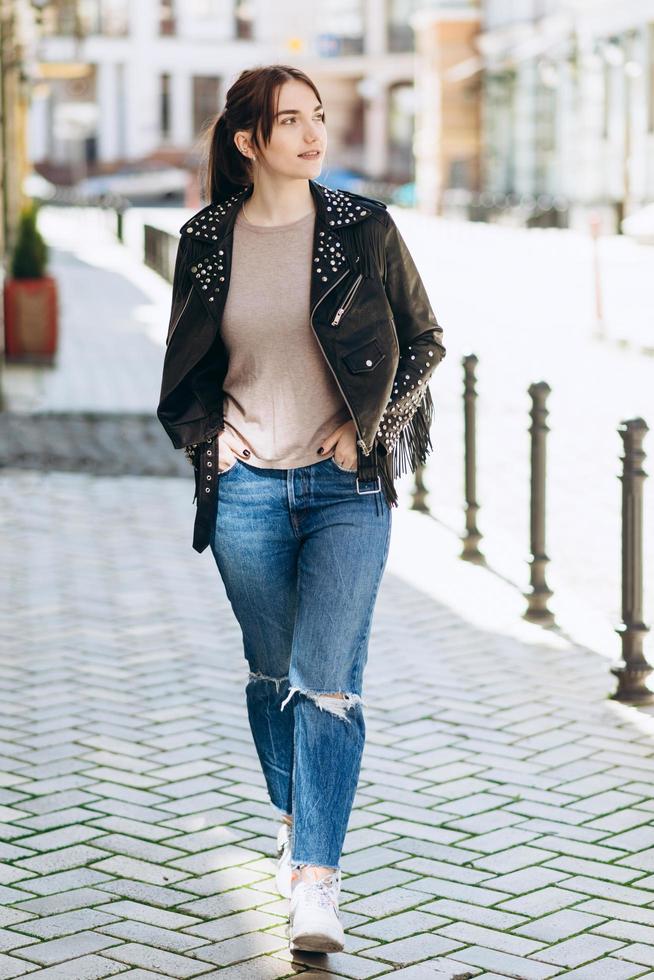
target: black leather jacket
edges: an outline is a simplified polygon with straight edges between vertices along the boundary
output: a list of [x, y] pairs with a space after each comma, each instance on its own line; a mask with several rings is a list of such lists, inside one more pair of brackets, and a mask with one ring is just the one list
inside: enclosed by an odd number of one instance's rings
[[[393, 480], [424, 462], [432, 448], [429, 433], [434, 408], [427, 382], [445, 354], [441, 330], [412, 257], [384, 203], [350, 192], [330, 189], [309, 179], [316, 210], [311, 273], [310, 324], [357, 427], [357, 492], [383, 492], [390, 506], [398, 505]], [[182, 226], [175, 267], [171, 311], [157, 415], [175, 448], [184, 448], [194, 466], [197, 509], [192, 547], [201, 553], [206, 547], [214, 530], [218, 488], [218, 435], [223, 429], [223, 385], [229, 358], [219, 328], [230, 280], [234, 222], [240, 205], [253, 193], [251, 185], [203, 208]]]

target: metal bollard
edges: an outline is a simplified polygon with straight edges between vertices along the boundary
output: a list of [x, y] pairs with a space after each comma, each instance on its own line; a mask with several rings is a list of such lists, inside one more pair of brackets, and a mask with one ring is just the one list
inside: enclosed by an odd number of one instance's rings
[[622, 481], [622, 624], [615, 630], [621, 636], [622, 650], [622, 663], [611, 668], [611, 672], [618, 678], [618, 688], [610, 697], [620, 701], [644, 704], [654, 702], [654, 692], [644, 684], [652, 669], [643, 653], [643, 639], [649, 628], [643, 623], [643, 483], [647, 475], [643, 468], [645, 454], [641, 444], [649, 427], [641, 417], [622, 422], [618, 430], [624, 446]]
[[530, 385], [528, 392], [532, 399], [531, 420], [531, 482], [530, 505], [530, 579], [531, 591], [524, 593], [529, 603], [523, 617], [527, 620], [547, 627], [555, 625], [554, 616], [546, 604], [552, 593], [546, 584], [545, 569], [549, 559], [545, 551], [546, 487], [546, 434], [549, 430], [546, 421], [548, 413], [546, 401], [551, 389], [545, 381]]
[[478, 359], [475, 354], [465, 355], [462, 361], [464, 369], [464, 432], [465, 454], [464, 468], [465, 474], [465, 513], [466, 529], [460, 558], [477, 564], [486, 565], [486, 559], [478, 546], [482, 536], [477, 527], [476, 519], [479, 506], [476, 500], [476, 422], [475, 403], [477, 396], [475, 388], [475, 371]]
[[414, 485], [412, 493], [412, 501], [410, 509], [429, 514], [429, 506], [427, 502], [427, 496], [428, 492], [424, 483], [424, 476], [425, 468], [423, 464], [418, 463], [416, 467], [414, 479]]

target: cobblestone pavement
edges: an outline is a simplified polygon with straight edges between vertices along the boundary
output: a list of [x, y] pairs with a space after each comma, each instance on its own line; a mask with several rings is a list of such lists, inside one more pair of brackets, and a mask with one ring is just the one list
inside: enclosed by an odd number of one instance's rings
[[0, 412], [0, 465], [23, 469], [88, 473], [100, 475], [128, 475], [185, 476], [193, 471], [184, 453], [175, 450], [155, 414], [147, 415], [95, 412], [56, 412], [16, 413]]
[[342, 911], [348, 942], [343, 954], [290, 954], [286, 934], [287, 904], [274, 887], [276, 817], [268, 800], [249, 731], [244, 695], [247, 667], [239, 644], [240, 634], [210, 554], [191, 551], [190, 479], [91, 476], [5, 469], [0, 475], [0, 508], [4, 556], [0, 713], [0, 977], [75, 980], [119, 976], [131, 980], [192, 977], [253, 980], [295, 976], [431, 980], [568, 977], [577, 980], [654, 979], [654, 714], [607, 700], [613, 681], [602, 656], [520, 620], [522, 598], [514, 587], [485, 570], [457, 560], [458, 537], [434, 520], [408, 511], [395, 512], [391, 552], [378, 603], [364, 685], [367, 737], [362, 774], [344, 849]]

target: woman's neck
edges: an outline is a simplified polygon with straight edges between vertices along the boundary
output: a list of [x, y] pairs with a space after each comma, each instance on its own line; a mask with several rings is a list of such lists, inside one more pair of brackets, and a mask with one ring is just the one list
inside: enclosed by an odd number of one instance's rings
[[286, 225], [300, 219], [315, 209], [308, 180], [287, 181], [281, 183], [257, 182], [252, 193], [244, 202], [244, 215], [250, 223], [262, 226]]

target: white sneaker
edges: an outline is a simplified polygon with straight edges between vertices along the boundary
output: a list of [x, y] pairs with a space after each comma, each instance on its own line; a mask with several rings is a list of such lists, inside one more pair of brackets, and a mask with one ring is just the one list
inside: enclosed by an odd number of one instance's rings
[[299, 881], [292, 888], [289, 919], [290, 951], [298, 950], [321, 952], [338, 952], [344, 949], [344, 930], [338, 914], [338, 905], [340, 892], [341, 870], [337, 870], [316, 881]]
[[290, 861], [291, 849], [290, 826], [283, 820], [277, 835], [277, 855], [278, 861], [276, 875], [276, 883], [278, 891], [284, 898], [291, 898], [291, 870]]

